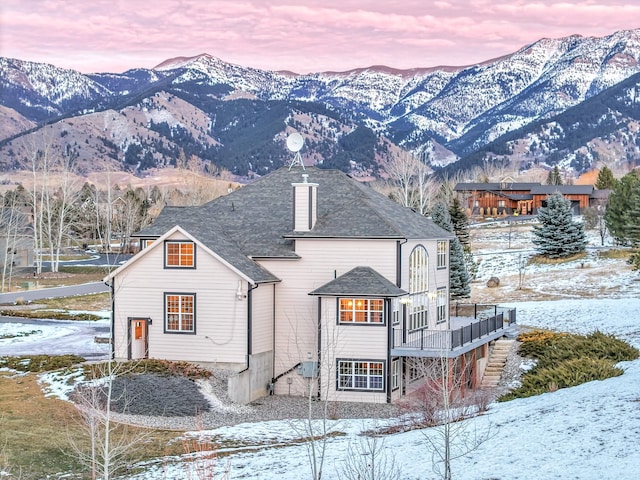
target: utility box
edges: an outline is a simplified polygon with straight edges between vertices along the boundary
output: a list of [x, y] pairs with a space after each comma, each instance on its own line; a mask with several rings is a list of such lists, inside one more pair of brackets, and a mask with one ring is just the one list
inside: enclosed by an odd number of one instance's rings
[[313, 378], [317, 377], [318, 371], [318, 366], [317, 362], [311, 361], [306, 361], [301, 363], [301, 364], [298, 368], [298, 373], [304, 378]]

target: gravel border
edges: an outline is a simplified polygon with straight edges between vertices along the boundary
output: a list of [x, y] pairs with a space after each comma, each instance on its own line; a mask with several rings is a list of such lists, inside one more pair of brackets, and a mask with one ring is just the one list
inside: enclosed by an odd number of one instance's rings
[[[176, 405], [166, 405], [167, 401], [184, 403], [187, 414], [168, 416], [113, 413], [113, 419], [118, 422], [151, 428], [182, 431], [211, 429], [243, 423], [306, 418], [324, 418], [324, 402], [309, 400], [304, 397], [277, 395], [263, 397], [247, 405], [236, 404], [230, 400], [227, 394], [227, 379], [233, 372], [216, 370], [211, 378], [193, 381], [185, 378], [180, 381], [195, 384], [200, 388], [197, 395], [192, 388], [186, 389], [174, 388], [169, 392], [165, 389], [178, 385], [182, 382], [163, 382], [162, 378], [144, 379], [145, 390], [137, 400], [152, 402], [154, 406], [152, 412], [170, 412]], [[381, 418], [393, 418], [405, 413], [397, 404], [382, 404], [347, 402], [329, 402], [327, 418], [332, 419]], [[517, 354], [520, 342], [514, 341], [507, 358], [500, 382], [492, 393], [492, 400], [518, 386], [523, 371], [522, 366], [527, 360]], [[208, 401], [209, 410], [196, 412], [195, 403], [198, 396]], [[140, 377], [149, 377], [147, 373]], [[143, 407], [137, 411], [145, 411]]]

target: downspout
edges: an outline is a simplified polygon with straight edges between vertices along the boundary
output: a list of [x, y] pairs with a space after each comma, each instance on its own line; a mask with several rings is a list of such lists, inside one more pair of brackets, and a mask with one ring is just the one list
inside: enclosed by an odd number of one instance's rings
[[105, 282], [106, 285], [110, 287], [111, 303], [111, 333], [110, 337], [111, 349], [111, 360], [115, 359], [115, 337], [114, 339], [115, 331], [115, 301], [114, 288], [115, 278], [111, 278], [111, 283]]
[[[402, 281], [402, 246], [409, 241], [405, 237], [404, 241], [398, 241], [397, 244], [396, 273], [396, 286], [401, 289]], [[402, 317], [401, 321], [402, 337], [402, 341], [406, 342], [406, 321], [407, 309], [406, 304], [402, 304]], [[405, 395], [406, 391], [405, 383], [404, 379], [401, 383], [401, 395]], [[405, 361], [402, 357], [402, 378], [405, 379]], [[391, 342], [392, 340], [393, 329], [391, 326], [391, 333], [389, 336]]]
[[387, 354], [387, 370], [386, 393], [386, 402], [391, 404], [392, 386], [391, 382], [392, 372], [392, 359], [391, 352], [393, 341], [393, 335], [392, 322], [390, 317], [391, 309], [391, 301], [388, 297], [385, 301], [387, 314], [386, 315], [388, 337]]
[[404, 241], [397, 241], [396, 264], [396, 286], [400, 288], [401, 286], [401, 282], [402, 250], [402, 246], [408, 242], [408, 239], [404, 239]]
[[256, 284], [252, 286], [249, 282], [247, 285], [247, 347], [246, 364], [245, 368], [237, 373], [240, 374], [248, 370], [250, 366], [250, 357], [252, 353], [252, 291], [259, 286]]
[[321, 397], [321, 374], [320, 376], [321, 369], [320, 367], [322, 358], [321, 357], [321, 347], [322, 343], [321, 332], [321, 316], [322, 314], [321, 309], [322, 301], [322, 297], [318, 297], [318, 330], [317, 334], [318, 338], [318, 343], [317, 347], [318, 351], [317, 355], [318, 361], [318, 389], [317, 396], [319, 400]]
[[[275, 384], [275, 368], [276, 356], [275, 358], [276, 352], [275, 340], [276, 332], [276, 291], [275, 289], [276, 287], [274, 283], [272, 286], [273, 287], [272, 292], [273, 290], [272, 299], [272, 380], [271, 384]], [[271, 391], [273, 395], [273, 390], [271, 390]]]

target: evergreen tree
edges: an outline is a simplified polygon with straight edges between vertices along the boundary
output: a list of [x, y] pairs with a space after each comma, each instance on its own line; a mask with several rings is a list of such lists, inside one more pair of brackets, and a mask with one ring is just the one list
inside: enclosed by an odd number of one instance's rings
[[572, 220], [571, 202], [559, 194], [554, 194], [547, 197], [547, 207], [538, 208], [538, 218], [540, 225], [534, 226], [532, 242], [536, 245], [539, 254], [548, 258], [562, 258], [585, 251], [586, 239], [583, 224]]
[[561, 185], [563, 184], [561, 176], [557, 165], [549, 172], [546, 183], [549, 185]]
[[472, 253], [470, 240], [469, 227], [469, 220], [458, 198], [455, 196], [449, 209], [453, 230], [462, 246], [464, 259], [467, 271], [471, 280], [476, 279], [479, 268], [479, 261], [475, 260]]
[[611, 170], [605, 165], [600, 171], [597, 178], [595, 185], [594, 185], [596, 189], [600, 190], [607, 189], [613, 189], [615, 183], [615, 179]]
[[452, 202], [451, 206], [449, 208], [449, 212], [453, 229], [453, 231], [462, 245], [465, 251], [470, 248], [469, 220], [458, 198], [456, 196]]
[[[450, 298], [454, 299], [461, 298], [468, 298], [470, 295], [470, 279], [465, 262], [463, 249], [461, 244], [456, 236], [450, 241], [449, 256], [450, 286]], [[432, 220], [440, 227], [454, 234], [454, 229], [448, 209], [444, 202], [439, 201], [434, 206], [432, 213]]]
[[640, 244], [640, 196], [640, 171], [634, 170], [615, 182], [606, 208], [605, 217], [605, 222], [608, 229], [611, 234], [618, 243], [636, 245]]

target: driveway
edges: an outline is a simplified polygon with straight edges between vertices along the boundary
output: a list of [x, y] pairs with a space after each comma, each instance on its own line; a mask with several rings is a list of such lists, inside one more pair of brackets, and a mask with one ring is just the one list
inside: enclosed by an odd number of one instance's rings
[[0, 294], [0, 305], [5, 304], [13, 304], [20, 300], [29, 302], [47, 298], [51, 298], [73, 296], [107, 292], [109, 291], [109, 287], [102, 282], [93, 282], [84, 284], [33, 290], [19, 292], [5, 293]]

